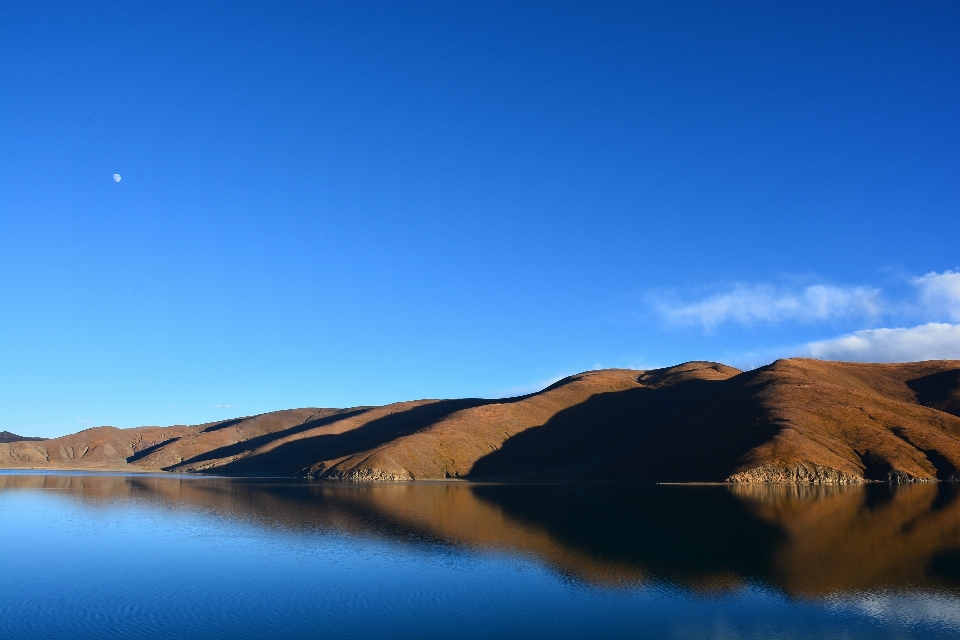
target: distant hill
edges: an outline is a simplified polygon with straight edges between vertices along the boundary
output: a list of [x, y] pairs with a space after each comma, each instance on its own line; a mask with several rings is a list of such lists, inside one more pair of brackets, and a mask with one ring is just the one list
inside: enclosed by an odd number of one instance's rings
[[935, 361], [901, 364], [859, 364], [788, 358], [749, 372], [711, 362], [693, 362], [654, 371], [615, 369], [592, 371], [570, 376], [537, 393], [510, 399], [423, 400], [349, 409], [295, 409], [201, 425], [128, 429], [101, 427], [41, 442], [0, 443], [0, 467], [116, 469], [247, 475], [305, 476], [333, 480], [370, 481], [442, 480], [595, 481], [833, 482], [960, 480], [960, 361]]
[[5, 443], [23, 441], [40, 441], [45, 440], [44, 438], [34, 437], [27, 437], [18, 435], [8, 431], [0, 431], [0, 443]]

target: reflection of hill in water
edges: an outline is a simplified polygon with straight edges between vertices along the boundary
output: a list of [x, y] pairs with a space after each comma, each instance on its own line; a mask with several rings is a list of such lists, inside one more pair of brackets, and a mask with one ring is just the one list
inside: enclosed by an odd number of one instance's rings
[[798, 597], [815, 597], [829, 593], [907, 587], [960, 589], [960, 488], [950, 484], [839, 486], [770, 485], [723, 486], [523, 485], [473, 485], [464, 483], [347, 485], [175, 477], [55, 475], [0, 475], [0, 489], [51, 489], [94, 506], [132, 499], [163, 508], [205, 511], [265, 528], [293, 531], [330, 531], [375, 536], [404, 544], [441, 543], [467, 548], [517, 553], [543, 563], [574, 579], [607, 586], [663, 581], [703, 592], [733, 588], [748, 581], [763, 582]]
[[772, 581], [794, 594], [815, 595], [833, 591], [871, 588], [881, 586], [960, 586], [960, 487], [952, 483], [923, 483], [892, 488], [888, 485], [868, 485], [856, 488], [832, 487], [745, 486], [732, 488], [758, 518], [776, 525], [785, 534], [786, 542], [778, 547], [772, 559]]

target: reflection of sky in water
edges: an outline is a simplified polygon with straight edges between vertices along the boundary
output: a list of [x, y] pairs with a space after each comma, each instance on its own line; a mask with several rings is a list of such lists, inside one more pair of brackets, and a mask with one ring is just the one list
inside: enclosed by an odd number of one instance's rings
[[[837, 574], [796, 575], [805, 569], [793, 561], [809, 557], [806, 536], [831, 538], [826, 524], [873, 528], [873, 541], [888, 540], [887, 524], [925, 538], [924, 525], [944, 535], [954, 503], [922, 492], [873, 499], [846, 493], [840, 502], [790, 502], [805, 497], [768, 496], [748, 502], [721, 487], [683, 492], [666, 491], [671, 500], [666, 506], [655, 497], [663, 492], [606, 496], [591, 489], [494, 487], [478, 491], [466, 485], [418, 485], [402, 487], [325, 486], [207, 479], [55, 477], [34, 476], [23, 482], [0, 474], [0, 535], [4, 551], [0, 572], [0, 638], [201, 637], [205, 638], [364, 637], [402, 638], [571, 637], [866, 638], [951, 637], [960, 627], [957, 585], [933, 581], [918, 585], [890, 582], [925, 575], [891, 561], [874, 587], [831, 589]], [[766, 532], [771, 521], [784, 531], [775, 545], [756, 549], [755, 558], [731, 552], [725, 534]], [[699, 530], [659, 556], [656, 549], [634, 550], [633, 541], [656, 546], [675, 533], [669, 522], [691, 523], [668, 506], [701, 515]], [[621, 512], [610, 521], [579, 522], [595, 508], [610, 510], [619, 503]], [[555, 500], [568, 505], [568, 513], [554, 520]], [[684, 544], [707, 547], [689, 550], [690, 561], [681, 557]], [[719, 520], [717, 504], [734, 519]]]
[[859, 612], [883, 622], [911, 625], [927, 624], [934, 625], [960, 633], [960, 597], [947, 593], [918, 591], [909, 592], [885, 592], [850, 594], [840, 594], [826, 597], [828, 607], [840, 613]]

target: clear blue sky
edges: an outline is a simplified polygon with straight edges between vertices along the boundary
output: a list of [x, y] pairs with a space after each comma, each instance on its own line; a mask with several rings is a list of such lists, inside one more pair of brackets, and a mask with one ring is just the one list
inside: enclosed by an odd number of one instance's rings
[[872, 360], [960, 356], [960, 3], [455, 3], [3, 2], [0, 12], [0, 429], [48, 437], [92, 426], [194, 423], [297, 406], [352, 406], [416, 398], [509, 395], [596, 366], [654, 367], [702, 358], [755, 367], [785, 354]]

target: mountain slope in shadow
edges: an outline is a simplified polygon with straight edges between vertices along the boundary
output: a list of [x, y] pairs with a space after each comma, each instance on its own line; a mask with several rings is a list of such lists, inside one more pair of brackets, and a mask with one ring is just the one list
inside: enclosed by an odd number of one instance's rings
[[346, 409], [295, 409], [201, 425], [128, 429], [101, 427], [50, 440], [0, 443], [0, 467], [103, 469], [205, 473], [245, 476], [303, 476], [333, 480], [378, 481], [454, 479], [536, 481], [685, 481], [856, 483], [871, 480], [899, 482], [960, 479], [960, 360], [897, 364], [858, 364], [789, 358], [746, 373], [718, 363], [696, 362], [650, 371], [612, 369], [586, 372], [566, 378], [537, 393], [509, 399], [424, 400]]

